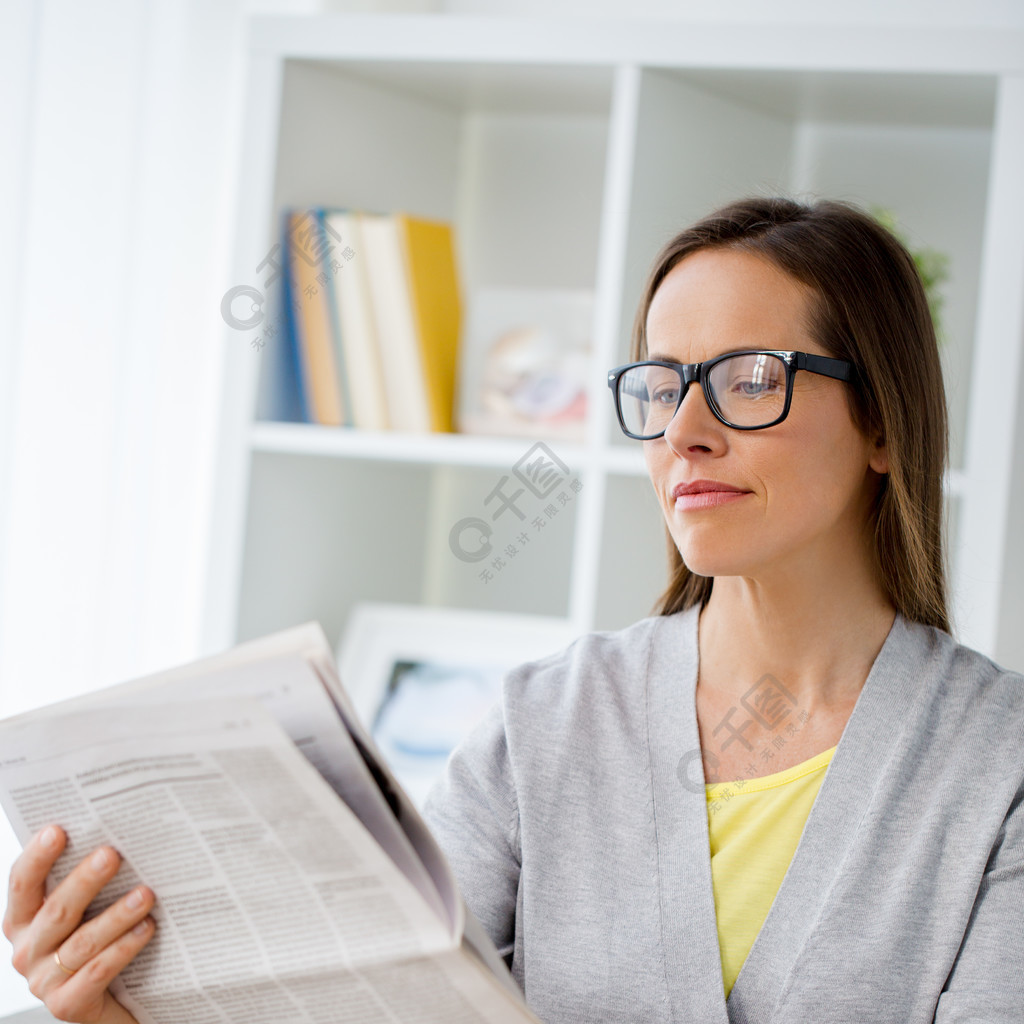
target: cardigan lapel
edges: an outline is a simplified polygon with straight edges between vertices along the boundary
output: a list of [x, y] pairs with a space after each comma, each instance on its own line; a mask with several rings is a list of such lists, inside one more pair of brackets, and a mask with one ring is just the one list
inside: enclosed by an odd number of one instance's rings
[[660, 870], [662, 923], [668, 986], [676, 1020], [696, 1019], [709, 1024], [771, 1024], [786, 982], [817, 919], [891, 753], [906, 722], [914, 700], [914, 676], [904, 668], [924, 655], [922, 638], [899, 613], [871, 669], [833, 755], [786, 874], [726, 1002], [724, 998], [710, 859], [710, 844], [695, 699], [698, 662], [698, 607], [663, 618], [654, 634], [648, 676], [648, 711]]
[[777, 1012], [787, 978], [794, 967], [815, 924], [827, 909], [828, 897], [888, 762], [900, 745], [899, 738], [911, 718], [919, 677], [906, 667], [924, 664], [927, 644], [921, 632], [898, 613], [873, 664], [828, 767], [791, 862], [774, 901], [732, 989], [728, 1003], [731, 1024], [766, 1024], [787, 1019]]
[[697, 629], [699, 606], [658, 620], [652, 632], [646, 691], [659, 879], [661, 926], [667, 987], [674, 1021], [699, 1021], [703, 1024], [729, 1024], [724, 993], [711, 872], [710, 847], [695, 703], [695, 692], [698, 662]]

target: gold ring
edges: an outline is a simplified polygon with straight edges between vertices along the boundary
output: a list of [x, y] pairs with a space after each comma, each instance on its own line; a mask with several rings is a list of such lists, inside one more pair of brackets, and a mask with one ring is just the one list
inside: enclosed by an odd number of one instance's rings
[[59, 969], [67, 975], [70, 976], [76, 973], [76, 970], [68, 967], [61, 961], [58, 951], [54, 951], [54, 960]]

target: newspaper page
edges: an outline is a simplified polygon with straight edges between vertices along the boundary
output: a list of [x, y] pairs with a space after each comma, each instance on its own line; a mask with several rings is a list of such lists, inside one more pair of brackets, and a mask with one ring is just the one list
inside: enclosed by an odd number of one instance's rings
[[254, 697], [269, 710], [301, 752], [352, 810], [428, 903], [448, 919], [452, 936], [458, 935], [464, 923], [446, 891], [451, 881], [440, 874], [446, 892], [440, 893], [433, 863], [425, 865], [385, 798], [351, 737], [320, 677], [308, 659], [314, 654], [331, 662], [330, 650], [318, 624], [311, 623], [238, 647], [233, 651], [167, 672], [132, 681], [34, 711], [31, 716], [59, 714], [78, 708], [132, 704], [149, 704], [237, 696]]
[[[240, 644], [228, 651], [102, 692], [104, 698], [141, 690], [155, 700], [158, 689], [173, 684], [176, 693], [186, 695], [215, 694], [208, 688], [207, 679], [214, 685], [216, 694], [258, 693], [308, 759], [319, 769], [410, 880], [433, 906], [445, 908], [453, 936], [462, 935], [463, 943], [519, 1001], [523, 995], [485, 931], [464, 904], [448, 864], [425, 823], [380, 756], [339, 677], [331, 648], [319, 623], [312, 621]], [[335, 708], [338, 721], [325, 711], [324, 695], [318, 691], [301, 715], [295, 705], [299, 696], [297, 688], [268, 663], [287, 654], [301, 657], [305, 680], [313, 669]], [[361, 744], [359, 757], [346, 736], [347, 760], [355, 760], [340, 781], [338, 770], [326, 771], [323, 766], [343, 764], [335, 749], [339, 744], [323, 737], [329, 721], [337, 730], [343, 724], [349, 736]], [[255, 691], [240, 678], [253, 678], [238, 670], [262, 667], [267, 689]], [[366, 760], [375, 765], [372, 779], [366, 765]], [[382, 788], [389, 793], [389, 803], [382, 798]]]
[[301, 753], [267, 709], [255, 700], [238, 698], [131, 707], [121, 706], [16, 718], [0, 724], [0, 801], [23, 842], [45, 823], [60, 821], [70, 841], [52, 876], [54, 885], [94, 846], [109, 842], [125, 857], [120, 873], [89, 913], [94, 915], [141, 880], [157, 893], [155, 937], [115, 984], [115, 994], [143, 1024], [275, 1024], [282, 1020], [316, 1024], [356, 1021], [366, 1024], [494, 1024], [537, 1020], [487, 970], [461, 949], [450, 928]]
[[418, 811], [392, 775], [383, 759], [378, 757], [371, 737], [361, 722], [339, 678], [332, 658], [322, 650], [310, 650], [306, 654], [334, 703], [338, 714], [351, 736], [361, 743], [368, 758], [375, 761], [378, 773], [384, 776], [385, 783], [395, 796], [394, 813], [416, 853], [418, 860], [430, 876], [437, 893], [456, 929], [454, 934], [461, 934], [464, 947], [479, 959], [496, 978], [519, 1000], [522, 994], [507, 967], [485, 931], [464, 903], [447, 861]]

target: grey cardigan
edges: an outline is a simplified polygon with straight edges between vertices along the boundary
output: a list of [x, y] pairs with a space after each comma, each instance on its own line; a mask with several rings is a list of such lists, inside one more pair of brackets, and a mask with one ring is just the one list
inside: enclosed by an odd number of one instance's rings
[[508, 673], [500, 702], [455, 753], [426, 803], [425, 817], [451, 862], [467, 903], [506, 958], [533, 1011], [547, 1024], [615, 1022], [698, 1024], [967, 1024], [1021, 1024], [1024, 1007], [1024, 676], [1007, 671], [936, 629], [897, 616], [846, 724], [785, 877], [727, 1001], [724, 992], [713, 897], [706, 799], [691, 781], [700, 770], [695, 702], [698, 609], [646, 619], [620, 631], [586, 634], [561, 652]]

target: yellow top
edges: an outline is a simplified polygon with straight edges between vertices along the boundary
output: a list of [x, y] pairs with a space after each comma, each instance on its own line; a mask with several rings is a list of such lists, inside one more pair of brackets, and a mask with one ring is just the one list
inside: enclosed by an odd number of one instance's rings
[[796, 849], [808, 815], [836, 746], [786, 770], [759, 778], [706, 784], [713, 888], [726, 1000], [766, 917]]

